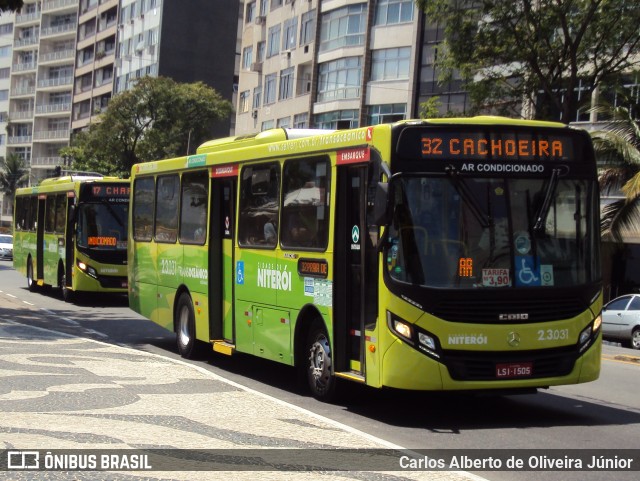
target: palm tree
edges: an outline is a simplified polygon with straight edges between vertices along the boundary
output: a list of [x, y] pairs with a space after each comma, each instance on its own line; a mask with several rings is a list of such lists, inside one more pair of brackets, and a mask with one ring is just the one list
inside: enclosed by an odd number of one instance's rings
[[607, 114], [610, 118], [604, 129], [592, 132], [591, 135], [598, 160], [603, 167], [599, 174], [600, 192], [605, 195], [620, 192], [624, 196], [607, 204], [602, 210], [601, 227], [601, 233], [603, 237], [608, 237], [617, 242], [622, 242], [622, 235], [624, 231], [640, 231], [640, 126], [636, 117], [640, 110], [640, 106], [637, 102], [615, 107], [605, 104], [593, 108], [597, 112]]
[[4, 194], [6, 199], [10, 199], [9, 202], [12, 202], [16, 189], [26, 184], [28, 177], [28, 170], [25, 166], [23, 159], [19, 156], [15, 154], [10, 154], [5, 158], [0, 157], [0, 191]]

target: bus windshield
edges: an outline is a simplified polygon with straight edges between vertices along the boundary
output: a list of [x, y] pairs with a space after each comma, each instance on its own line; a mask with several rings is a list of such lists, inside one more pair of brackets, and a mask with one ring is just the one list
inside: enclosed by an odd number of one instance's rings
[[555, 286], [566, 287], [592, 282], [599, 277], [598, 267], [589, 260], [594, 257], [589, 239], [597, 238], [597, 228], [589, 219], [594, 217], [596, 186], [592, 181], [561, 178], [544, 179], [484, 178], [413, 175], [402, 175], [394, 181], [394, 211], [385, 246], [386, 267], [391, 281], [436, 288], [495, 288]]
[[127, 246], [127, 222], [128, 204], [124, 203], [114, 204], [110, 204], [106, 202], [100, 202], [96, 203], [86, 203], [80, 204], [78, 212], [77, 235], [77, 246], [94, 250], [124, 250]]

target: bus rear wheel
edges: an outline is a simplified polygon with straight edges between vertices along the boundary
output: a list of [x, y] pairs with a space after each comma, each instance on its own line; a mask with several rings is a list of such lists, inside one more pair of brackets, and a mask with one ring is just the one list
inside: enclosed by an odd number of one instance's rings
[[30, 256], [27, 262], [27, 286], [29, 290], [29, 291], [34, 292], [37, 290], [37, 283], [34, 279], [33, 270], [33, 264], [32, 259]]
[[336, 379], [332, 372], [332, 355], [331, 348], [326, 330], [321, 322], [316, 320], [311, 327], [307, 340], [307, 347], [306, 351], [309, 355], [307, 363], [307, 381], [312, 394], [316, 399], [327, 402], [331, 401], [335, 398], [336, 390]]
[[193, 304], [191, 298], [188, 294], [184, 293], [179, 298], [176, 309], [176, 334], [178, 350], [181, 356], [187, 359], [191, 359], [195, 355], [196, 347], [195, 318]]

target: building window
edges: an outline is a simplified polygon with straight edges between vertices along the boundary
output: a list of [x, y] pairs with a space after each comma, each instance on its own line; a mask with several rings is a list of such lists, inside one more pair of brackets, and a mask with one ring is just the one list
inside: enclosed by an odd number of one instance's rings
[[265, 41], [261, 41], [257, 43], [256, 61], [259, 62], [263, 62], [265, 58], [265, 50], [266, 44], [265, 46]]
[[319, 51], [322, 52], [344, 47], [363, 45], [365, 36], [366, 26], [366, 15], [367, 3], [351, 5], [331, 11], [323, 15], [321, 24], [320, 41]]
[[322, 129], [332, 129], [330, 130], [341, 129], [355, 128], [359, 127], [358, 110], [340, 110], [316, 115], [314, 119], [316, 127]]
[[372, 70], [371, 80], [387, 80], [408, 79], [409, 75], [411, 47], [403, 47], [401, 48], [396, 48], [377, 50], [373, 51], [372, 58]]
[[249, 111], [250, 101], [250, 91], [248, 90], [240, 93], [239, 98], [239, 112], [244, 113]]
[[411, 0], [378, 0], [375, 21], [376, 26], [397, 24], [400, 23], [413, 22], [414, 6], [414, 2]]
[[291, 19], [285, 20], [283, 27], [283, 41], [282, 46], [283, 50], [288, 50], [295, 49], [296, 45], [297, 21], [297, 16]]
[[309, 126], [308, 118], [308, 114], [309, 113], [305, 112], [303, 113], [294, 115], [293, 122], [293, 128], [308, 128]]
[[269, 58], [278, 54], [280, 50], [280, 46], [281, 26], [277, 25], [270, 28], [269, 27], [268, 40], [267, 57]]
[[244, 48], [242, 58], [242, 69], [245, 70], [250, 70], [252, 62], [253, 62], [253, 48], [254, 47], [251, 46]]
[[317, 102], [343, 99], [360, 98], [362, 69], [361, 64], [361, 57], [347, 57], [320, 64], [319, 69], [318, 94]]
[[262, 88], [263, 87], [259, 86], [253, 89], [253, 98], [252, 109], [256, 109], [260, 108], [261, 104]]
[[253, 22], [255, 17], [256, 11], [256, 5], [255, 1], [248, 3], [246, 7], [245, 18], [245, 23], [249, 23]]
[[277, 119], [276, 126], [279, 128], [289, 128], [290, 124], [290, 117], [286, 116], [288, 117], [285, 117]]
[[276, 73], [270, 74], [265, 76], [265, 82], [264, 86], [265, 90], [264, 95], [264, 104], [266, 105], [270, 104], [275, 103], [276, 99]]
[[281, 0], [271, 0], [271, 11], [272, 11], [282, 6], [283, 1]]
[[274, 122], [273, 120], [270, 120], [262, 122], [261, 127], [261, 131], [269, 130], [274, 128]]
[[280, 76], [279, 95], [278, 100], [285, 100], [293, 97], [294, 77], [294, 67], [280, 71]]
[[301, 15], [300, 46], [311, 44], [315, 39], [315, 10], [312, 10]]
[[383, 123], [388, 123], [406, 119], [406, 104], [386, 104], [384, 105], [372, 105], [368, 107], [369, 111], [369, 125], [375, 125]]

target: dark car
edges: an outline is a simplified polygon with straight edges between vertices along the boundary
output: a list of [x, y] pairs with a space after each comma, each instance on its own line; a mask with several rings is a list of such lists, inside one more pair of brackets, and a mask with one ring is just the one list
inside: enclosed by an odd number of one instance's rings
[[636, 349], [640, 349], [640, 294], [630, 294], [621, 296], [611, 301], [604, 306], [602, 314], [602, 321], [603, 337], [608, 340], [617, 341], [628, 347]]

